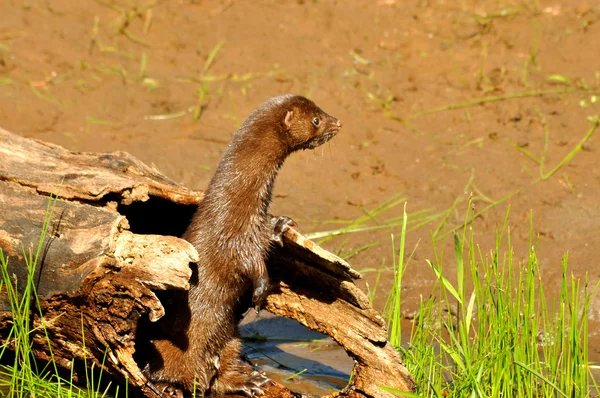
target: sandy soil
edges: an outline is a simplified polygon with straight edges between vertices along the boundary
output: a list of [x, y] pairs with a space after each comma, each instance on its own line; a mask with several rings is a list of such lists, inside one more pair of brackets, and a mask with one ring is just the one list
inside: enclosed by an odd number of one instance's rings
[[[409, 213], [425, 210], [431, 215], [448, 212], [448, 228], [461, 224], [472, 194], [474, 210], [481, 213], [472, 224], [484, 253], [492, 248], [494, 234], [510, 206], [509, 223], [517, 259], [526, 258], [529, 242], [529, 216], [533, 221], [543, 278], [550, 296], [560, 281], [562, 255], [568, 251], [570, 271], [577, 277], [588, 275], [593, 283], [600, 278], [596, 249], [600, 244], [600, 169], [597, 165], [600, 138], [593, 134], [569, 163], [548, 175], [578, 144], [593, 125], [586, 118], [600, 113], [600, 52], [600, 4], [591, 0], [452, 1], [438, 0], [220, 1], [3, 0], [0, 4], [0, 126], [12, 131], [82, 151], [127, 151], [188, 186], [205, 187], [235, 127], [266, 98], [288, 92], [306, 95], [343, 122], [342, 132], [326, 147], [294, 155], [281, 170], [272, 211], [296, 218], [303, 233], [340, 227], [323, 221], [355, 219], [395, 195], [407, 199]], [[429, 234], [439, 225], [439, 219], [408, 234], [409, 249], [419, 243], [405, 280], [405, 312], [414, 312], [420, 295], [429, 293], [435, 278], [423, 260], [432, 256]], [[345, 252], [375, 241], [379, 244], [350, 258], [354, 267], [363, 271], [391, 264], [390, 229], [353, 234], [324, 244], [330, 250]], [[600, 347], [600, 299], [592, 301], [591, 347]], [[374, 304], [381, 309], [391, 285], [391, 271], [384, 269]], [[380, 223], [402, 214], [401, 204], [376, 218]], [[377, 272], [365, 272], [365, 279], [373, 287]], [[467, 105], [460, 103], [489, 97], [497, 98]], [[446, 269], [452, 273], [451, 255], [446, 258]], [[592, 358], [600, 359], [598, 348], [592, 348]], [[436, 109], [455, 104], [454, 109]]]

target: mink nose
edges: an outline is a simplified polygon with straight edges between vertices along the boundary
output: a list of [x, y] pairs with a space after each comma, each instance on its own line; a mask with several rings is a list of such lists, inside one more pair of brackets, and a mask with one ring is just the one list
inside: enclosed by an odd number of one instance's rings
[[338, 119], [337, 118], [336, 125], [339, 129], [340, 128], [342, 127], [342, 124], [340, 120]]

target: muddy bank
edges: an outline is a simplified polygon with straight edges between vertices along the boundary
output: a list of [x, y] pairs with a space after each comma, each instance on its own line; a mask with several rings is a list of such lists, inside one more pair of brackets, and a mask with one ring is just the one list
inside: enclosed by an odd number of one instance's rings
[[[561, 257], [569, 250], [569, 266], [575, 276], [588, 274], [592, 283], [600, 278], [594, 249], [600, 245], [598, 138], [594, 133], [570, 161], [553, 171], [579, 144], [591, 127], [588, 117], [599, 114], [600, 54], [591, 47], [600, 40], [599, 5], [591, 1], [525, 1], [483, 2], [472, 0], [450, 3], [443, 1], [259, 1], [84, 2], [7, 0], [0, 5], [0, 33], [0, 122], [3, 128], [81, 151], [127, 151], [185, 185], [204, 189], [236, 125], [266, 98], [287, 92], [307, 95], [341, 119], [345, 127], [332, 143], [318, 151], [296, 154], [286, 163], [277, 182], [273, 212], [294, 217], [304, 233], [346, 226], [324, 222], [356, 219], [393, 196], [407, 199], [409, 212], [425, 211], [430, 217], [446, 212], [449, 229], [462, 222], [471, 194], [475, 211], [482, 212], [472, 223], [483, 251], [491, 249], [495, 232], [510, 205], [510, 227], [517, 258], [525, 258], [529, 244], [529, 219], [532, 214], [547, 295], [560, 283]], [[404, 295], [407, 314], [415, 311], [420, 294], [429, 294], [435, 277], [423, 261], [432, 256], [429, 234], [438, 227], [441, 217], [409, 233], [409, 247], [418, 246], [411, 261]], [[391, 265], [389, 229], [352, 234], [326, 243], [328, 249], [345, 253], [368, 244], [378, 243], [350, 258], [355, 268], [366, 271]], [[593, 302], [590, 347], [599, 347], [600, 299]], [[380, 309], [390, 288], [391, 270], [384, 270], [375, 300]], [[376, 217], [381, 224], [402, 214], [401, 204]], [[373, 289], [377, 272], [365, 272], [366, 280]], [[592, 357], [599, 361], [600, 353], [593, 348]], [[447, 270], [451, 273], [453, 264], [448, 256]]]

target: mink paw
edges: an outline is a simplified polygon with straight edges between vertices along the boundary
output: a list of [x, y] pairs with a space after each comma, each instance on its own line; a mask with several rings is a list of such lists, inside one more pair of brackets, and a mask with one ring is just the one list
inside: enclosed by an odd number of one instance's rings
[[257, 278], [254, 282], [254, 288], [252, 300], [252, 303], [257, 313], [259, 311], [262, 304], [264, 300], [267, 295], [270, 285], [268, 275], [265, 271], [262, 277]]
[[183, 391], [169, 383], [165, 382], [154, 382], [151, 386], [152, 390], [159, 395], [165, 398], [183, 398], [184, 396]]
[[283, 247], [283, 243], [282, 236], [289, 228], [297, 226], [296, 222], [292, 219], [286, 216], [278, 216], [280, 217], [271, 216], [272, 232], [272, 240], [278, 244]]
[[257, 371], [253, 371], [248, 377], [244, 383], [239, 389], [239, 393], [251, 398], [251, 397], [260, 396], [264, 395], [264, 391], [261, 387], [266, 384], [269, 380], [265, 375]]

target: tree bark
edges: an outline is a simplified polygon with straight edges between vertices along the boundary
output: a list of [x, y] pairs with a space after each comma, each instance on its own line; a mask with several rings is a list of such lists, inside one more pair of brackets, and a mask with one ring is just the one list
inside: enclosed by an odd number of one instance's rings
[[[0, 247], [5, 257], [9, 257], [8, 274], [22, 293], [29, 277], [36, 289], [40, 308], [32, 312], [34, 332], [32, 341], [35, 355], [42, 360], [54, 359], [62, 368], [72, 369], [74, 359], [99, 368], [113, 377], [127, 381], [148, 397], [156, 396], [134, 359], [138, 320], [147, 313], [152, 322], [164, 316], [164, 308], [154, 292], [162, 290], [189, 289], [190, 263], [198, 260], [197, 253], [189, 243], [179, 238], [204, 195], [174, 182], [125, 152], [105, 153], [76, 153], [55, 145], [24, 138], [0, 129]], [[413, 391], [414, 380], [403, 365], [399, 353], [388, 343], [384, 320], [371, 306], [367, 297], [353, 282], [360, 277], [347, 263], [308, 240], [293, 229], [284, 234], [284, 245], [273, 250], [269, 257], [268, 266], [272, 287], [265, 308], [274, 314], [294, 319], [311, 329], [327, 334], [340, 344], [355, 361], [352, 382], [338, 396], [367, 397], [385, 397], [394, 395], [377, 388], [383, 385], [402, 391]], [[13, 316], [6, 291], [0, 293], [0, 337], [4, 343], [9, 339]], [[266, 390], [267, 397], [294, 396], [293, 391], [272, 382]], [[34, 268], [28, 269], [26, 260], [35, 259], [37, 252], [38, 260]]]

